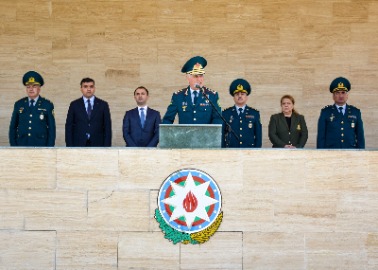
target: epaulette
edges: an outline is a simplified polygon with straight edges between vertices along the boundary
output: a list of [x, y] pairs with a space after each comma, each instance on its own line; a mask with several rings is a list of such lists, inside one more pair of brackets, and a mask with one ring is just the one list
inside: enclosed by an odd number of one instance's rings
[[246, 107], [254, 110], [258, 112], [260, 111], [250, 106], [248, 106]]
[[214, 94], [218, 93], [217, 92], [209, 88], [205, 87], [203, 87], [205, 90], [206, 91], [212, 92]]
[[225, 109], [222, 110], [224, 111], [229, 110], [233, 108], [234, 108], [234, 106], [230, 106], [232, 107], [229, 107]]
[[333, 106], [334, 105], [327, 105], [323, 107], [322, 110]]
[[177, 94], [181, 92], [186, 90], [188, 88], [184, 88], [180, 90], [179, 90], [173, 93], [176, 94]]
[[48, 99], [40, 96], [42, 102], [42, 100], [43, 100], [47, 102], [52, 104], [52, 102]]

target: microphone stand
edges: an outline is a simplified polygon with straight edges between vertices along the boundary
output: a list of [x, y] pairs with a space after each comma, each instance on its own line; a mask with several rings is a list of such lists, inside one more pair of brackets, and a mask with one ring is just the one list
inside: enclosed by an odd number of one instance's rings
[[[217, 109], [214, 104], [208, 97], [206, 94], [204, 89], [200, 85], [196, 85], [197, 88], [201, 91], [202, 91], [202, 96], [209, 102], [212, 107], [216, 112], [221, 119], [225, 126], [225, 138], [227, 139], [226, 146], [227, 147], [228, 147], [230, 139], [230, 134], [234, 135], [234, 136], [239, 143], [241, 141], [235, 132], [231, 127], [231, 126]], [[222, 139], [223, 141], [223, 138]]]

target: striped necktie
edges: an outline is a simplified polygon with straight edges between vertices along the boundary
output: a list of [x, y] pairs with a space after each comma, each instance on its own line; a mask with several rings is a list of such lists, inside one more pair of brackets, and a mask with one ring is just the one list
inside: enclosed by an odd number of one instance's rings
[[144, 127], [145, 121], [145, 117], [144, 108], [140, 108], [140, 115], [141, 125], [143, 129]]

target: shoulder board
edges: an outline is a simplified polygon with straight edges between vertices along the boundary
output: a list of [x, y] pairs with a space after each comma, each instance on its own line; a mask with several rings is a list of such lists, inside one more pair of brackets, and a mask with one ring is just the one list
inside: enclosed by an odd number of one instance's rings
[[358, 109], [358, 108], [352, 105], [350, 105], [348, 104], [349, 107], [356, 109]]
[[41, 100], [41, 101], [45, 101], [49, 103], [52, 103], [49, 99], [41, 97], [40, 96]]
[[258, 110], [252, 107], [248, 106], [246, 106], [247, 109], [251, 109], [256, 111], [259, 112]]
[[206, 90], [204, 91], [208, 91], [214, 94], [218, 93], [217, 92], [209, 88], [205, 87], [202, 87]]
[[223, 109], [223, 111], [230, 110], [235, 107], [233, 106]]
[[188, 88], [184, 88], [175, 92], [174, 93], [174, 94], [178, 94], [186, 90]]
[[333, 107], [333, 105], [326, 105], [326, 106], [322, 108], [322, 110], [328, 108]]

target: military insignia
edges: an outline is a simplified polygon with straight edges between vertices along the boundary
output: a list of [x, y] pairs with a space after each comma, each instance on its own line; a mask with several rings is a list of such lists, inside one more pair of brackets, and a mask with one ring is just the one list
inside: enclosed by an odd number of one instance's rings
[[33, 77], [29, 77], [28, 82], [27, 80], [26, 84], [34, 84], [35, 82], [35, 78]]
[[155, 211], [155, 218], [166, 238], [175, 244], [179, 243], [188, 244], [201, 244], [206, 242], [218, 229], [222, 221], [223, 213], [221, 210], [221, 192], [215, 181], [205, 172], [195, 169], [182, 169], [173, 173], [165, 179], [160, 188], [157, 201], [158, 207]]
[[351, 124], [351, 128], [355, 128], [355, 123], [353, 121]]
[[44, 114], [42, 112], [40, 115], [40, 120], [43, 120], [44, 118]]
[[250, 122], [248, 125], [249, 128], [252, 128], [253, 126], [254, 125]]
[[357, 116], [355, 115], [348, 115], [348, 118], [357, 119]]
[[301, 128], [300, 124], [298, 124], [296, 129], [299, 131], [301, 130]]
[[196, 63], [194, 66], [194, 69], [202, 69], [203, 68], [201, 64], [200, 63]]
[[188, 106], [182, 106], [183, 111], [185, 112], [186, 111], [186, 107]]
[[245, 117], [247, 118], [254, 119], [255, 118], [254, 115], [246, 115]]
[[19, 113], [23, 113], [24, 107], [20, 107], [19, 109]]
[[231, 114], [229, 122], [232, 123], [233, 121], [233, 116]]
[[332, 123], [335, 117], [333, 113], [332, 112], [330, 119], [330, 120]]

